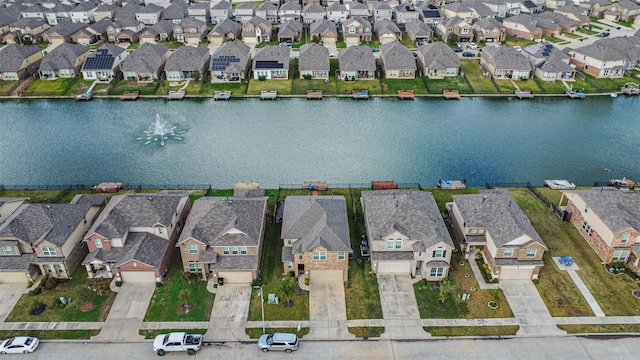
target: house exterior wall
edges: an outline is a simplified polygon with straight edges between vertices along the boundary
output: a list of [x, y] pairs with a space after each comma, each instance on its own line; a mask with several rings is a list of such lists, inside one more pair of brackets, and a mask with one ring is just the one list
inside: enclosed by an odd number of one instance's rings
[[613, 67], [626, 67], [626, 61], [623, 59], [612, 61], [603, 62], [603, 61], [580, 54], [574, 53], [570, 59], [570, 64], [575, 65], [576, 69], [598, 78], [620, 78], [624, 76], [624, 71], [621, 69], [614, 72]]
[[[312, 251], [301, 254], [293, 254], [292, 269], [288, 268], [288, 263], [284, 262], [284, 274], [292, 271], [297, 274], [298, 268], [298, 264], [304, 264], [304, 271], [307, 273], [313, 270], [343, 270], [343, 281], [348, 280], [348, 252], [344, 251], [344, 260], [338, 260], [338, 252], [334, 251], [328, 251], [324, 248], [319, 246]], [[313, 260], [313, 251], [326, 251], [327, 255], [327, 260]], [[303, 259], [299, 259], [301, 255]]]

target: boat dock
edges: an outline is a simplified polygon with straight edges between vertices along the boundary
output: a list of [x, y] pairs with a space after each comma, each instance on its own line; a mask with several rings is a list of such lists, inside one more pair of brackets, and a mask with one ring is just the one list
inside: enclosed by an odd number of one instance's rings
[[458, 90], [443, 90], [443, 95], [445, 99], [452, 99], [459, 100], [460, 98], [460, 94]]
[[183, 91], [169, 91], [167, 98], [167, 100], [182, 100], [185, 96], [185, 92]]
[[398, 95], [399, 99], [403, 99], [412, 100], [415, 98], [415, 95], [413, 90], [398, 90]]
[[92, 94], [88, 92], [81, 94], [75, 96], [75, 100], [77, 101], [81, 101], [82, 100], [87, 101], [92, 99]]
[[328, 187], [327, 182], [323, 181], [308, 181], [303, 183], [303, 189], [305, 190], [318, 191], [324, 191], [328, 190]]
[[323, 98], [323, 94], [321, 90], [307, 90], [306, 98], [309, 100], [313, 99], [317, 99], [321, 100]]
[[569, 98], [574, 99], [583, 99], [587, 96], [580, 90], [567, 90], [566, 93]]
[[621, 93], [628, 95], [639, 95], [640, 93], [640, 88], [638, 84], [631, 82], [627, 83], [626, 83], [620, 88]]
[[139, 91], [125, 91], [121, 96], [121, 100], [123, 101], [127, 100], [136, 101], [139, 96]]
[[545, 185], [552, 189], [561, 190], [568, 190], [575, 189], [576, 185], [566, 180], [545, 180]]
[[369, 99], [369, 95], [367, 90], [353, 90], [352, 93], [352, 98], [357, 99]]
[[457, 180], [439, 180], [438, 183], [438, 188], [445, 190], [453, 190], [466, 189], [466, 180], [461, 181]]
[[226, 100], [230, 99], [231, 95], [231, 91], [215, 91], [214, 96], [214, 100]]
[[515, 90], [514, 95], [519, 99], [531, 99], [534, 97], [530, 90]]
[[277, 97], [277, 91], [261, 91], [260, 98], [260, 99], [265, 100], [275, 100]]

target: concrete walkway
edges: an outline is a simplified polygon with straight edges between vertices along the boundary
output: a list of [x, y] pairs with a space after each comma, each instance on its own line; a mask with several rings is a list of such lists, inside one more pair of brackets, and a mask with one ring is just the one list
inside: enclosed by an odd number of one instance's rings
[[322, 340], [337, 339], [355, 339], [354, 335], [349, 333], [347, 328], [346, 305], [343, 279], [323, 280], [312, 279], [309, 285], [309, 295], [310, 333], [305, 338]]
[[560, 263], [560, 257], [552, 257], [553, 260], [557, 267], [561, 271], [567, 271], [568, 274], [574, 282], [579, 290], [582, 294], [591, 308], [595, 316], [600, 317], [604, 317], [606, 316], [596, 300], [586, 286], [582, 280], [576, 272], [579, 269], [578, 265], [574, 262], [570, 267]]
[[516, 335], [534, 335], [538, 336], [545, 335], [566, 335], [565, 331], [559, 329], [556, 325], [534, 284], [528, 280], [503, 280], [499, 283], [520, 327]]
[[245, 331], [251, 294], [251, 286], [247, 284], [227, 284], [216, 287], [216, 296], [208, 325], [206, 334], [204, 336], [206, 341], [248, 341], [249, 338]]
[[387, 275], [379, 274], [378, 279], [379, 289], [385, 327], [385, 331], [382, 335], [382, 338], [395, 339], [421, 339], [431, 337], [428, 333], [423, 330], [414, 292], [413, 283], [422, 279], [418, 279], [413, 280], [407, 275]]

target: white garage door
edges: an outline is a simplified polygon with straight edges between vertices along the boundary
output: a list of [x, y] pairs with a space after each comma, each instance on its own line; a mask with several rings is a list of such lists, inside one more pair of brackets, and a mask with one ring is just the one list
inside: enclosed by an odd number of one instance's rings
[[499, 280], [531, 280], [533, 268], [509, 268], [502, 267], [500, 271]]
[[343, 270], [310, 270], [310, 281], [317, 282], [342, 281], [343, 281]]
[[328, 46], [335, 46], [336, 44], [336, 39], [332, 38], [327, 38], [323, 39], [323, 45]]
[[378, 267], [377, 272], [379, 274], [389, 274], [393, 273], [410, 274], [411, 272], [411, 261], [380, 261], [377, 266]]
[[17, 283], [26, 284], [27, 282], [26, 272], [0, 272], [0, 283]]
[[141, 282], [152, 283], [156, 282], [155, 272], [151, 271], [140, 271], [136, 272], [129, 271], [125, 272], [121, 272], [123, 282]]
[[346, 39], [346, 43], [347, 47], [351, 46], [355, 46], [359, 45], [360, 42], [358, 37], [354, 37], [352, 38], [348, 38]]
[[251, 272], [218, 272], [218, 278], [223, 278], [225, 284], [229, 283], [230, 284], [250, 284], [253, 279]]

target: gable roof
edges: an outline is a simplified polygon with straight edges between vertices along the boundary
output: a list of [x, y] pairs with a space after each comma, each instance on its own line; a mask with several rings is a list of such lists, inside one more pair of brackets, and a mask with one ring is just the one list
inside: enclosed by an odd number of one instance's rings
[[168, 20], [160, 20], [151, 26], [146, 28], [147, 29], [143, 32], [145, 33], [153, 35], [166, 34], [168, 34], [172, 32], [175, 25], [172, 21]]
[[303, 28], [302, 24], [298, 21], [294, 20], [289, 20], [280, 25], [278, 32], [278, 36], [297, 36], [297, 35], [302, 33]]
[[59, 45], [49, 53], [44, 55], [38, 70], [45, 71], [53, 71], [61, 69], [70, 69], [74, 68], [77, 58], [89, 52], [89, 48], [80, 44], [73, 44], [65, 43]]
[[288, 70], [289, 68], [290, 47], [286, 46], [266, 46], [260, 49], [255, 53], [253, 61], [253, 69], [273, 69], [276, 62], [279, 69]]
[[631, 228], [640, 233], [640, 197], [638, 193], [634, 192], [609, 191], [591, 190], [575, 190], [573, 191], [564, 191], [570, 200], [572, 194], [576, 194], [585, 201], [589, 208], [589, 212], [596, 214], [615, 235]]
[[422, 54], [424, 65], [427, 68], [431, 69], [444, 70], [448, 68], [458, 68], [460, 65], [460, 61], [456, 53], [448, 46], [442, 42], [435, 42], [428, 44], [424, 44], [417, 49]]
[[289, 0], [282, 4], [279, 9], [281, 11], [293, 11], [295, 10], [300, 11], [301, 7], [300, 3], [296, 0]]
[[163, 62], [162, 57], [169, 52], [169, 48], [162, 44], [144, 43], [130, 54], [122, 64], [121, 67], [123, 71], [142, 72], [155, 72], [162, 66]]
[[310, 24], [310, 35], [316, 35], [323, 36], [328, 33], [337, 35], [338, 34], [336, 25], [333, 21], [325, 19], [320, 20]]
[[316, 43], [308, 43], [300, 47], [299, 56], [298, 68], [300, 71], [309, 70], [323, 70], [330, 71], [329, 49]]
[[489, 47], [483, 48], [483, 55], [489, 55], [489, 61], [493, 62], [494, 65], [497, 70], [504, 69], [527, 71], [531, 71], [532, 67], [528, 59], [520, 52], [511, 47], [503, 46], [497, 47]]
[[114, 44], [109, 43], [105, 43], [93, 53], [86, 58], [81, 70], [109, 70], [113, 69], [116, 57], [126, 51], [126, 50]]
[[425, 249], [442, 242], [454, 248], [453, 242], [431, 192], [400, 190], [382, 190], [378, 191], [362, 191], [362, 201], [365, 214], [365, 223], [372, 240], [380, 240], [396, 231], [400, 232], [411, 240], [416, 240], [423, 243]]
[[205, 47], [183, 46], [170, 55], [166, 62], [164, 70], [167, 71], [201, 71], [209, 61], [209, 49]]
[[433, 31], [425, 22], [418, 20], [412, 19], [405, 23], [405, 32], [408, 34], [412, 34], [416, 37], [432, 37]]
[[608, 61], [624, 60], [631, 61], [637, 61], [640, 57], [640, 38], [636, 37], [615, 37], [613, 38], [609, 38], [597, 40], [593, 44], [575, 49], [573, 52], [594, 58], [599, 60]]
[[212, 11], [213, 10], [221, 9], [228, 9], [232, 7], [232, 3], [228, 1], [224, 0], [221, 0], [211, 6]]
[[[239, 40], [234, 40], [232, 41], [223, 43], [223, 45], [218, 48], [211, 57], [211, 61], [210, 70], [222, 70], [228, 73], [235, 73], [242, 72], [247, 64], [250, 56], [250, 47]], [[225, 60], [223, 61], [224, 69], [214, 69], [214, 64], [216, 59], [232, 59], [235, 58], [239, 61], [231, 61]], [[227, 65], [224, 65], [225, 61]]]
[[19, 71], [24, 60], [26, 58], [42, 50], [37, 46], [29, 46], [12, 43], [12, 44], [7, 45], [0, 49], [0, 72], [15, 72]]
[[366, 46], [351, 46], [339, 52], [338, 64], [340, 71], [350, 71], [374, 69], [376, 68], [375, 59], [370, 47]]
[[325, 8], [317, 3], [310, 3], [306, 5], [303, 10], [304, 13], [325, 13]]
[[292, 249], [293, 253], [301, 253], [313, 250], [319, 245], [330, 251], [351, 251], [349, 228], [346, 207], [346, 199], [342, 196], [289, 196], [285, 199], [281, 238], [286, 239], [298, 239], [293, 244]]
[[390, 20], [386, 19], [381, 19], [383, 20], [376, 21], [374, 25], [374, 29], [377, 35], [380, 36], [380, 35], [385, 33], [390, 32], [397, 35], [401, 37], [402, 33], [402, 32], [396, 24]]
[[347, 19], [347, 20], [342, 23], [343, 24], [343, 28], [347, 28], [354, 24], [357, 26], [360, 25], [366, 28], [372, 29], [371, 28], [371, 23], [363, 18], [358, 16], [354, 16]]
[[270, 11], [277, 10], [278, 8], [278, 7], [269, 1], [264, 1], [257, 7], [256, 11]]
[[87, 27], [89, 24], [79, 23], [68, 22], [66, 23], [62, 23], [55, 26], [47, 30], [46, 33], [49, 35], [57, 34], [58, 35], [64, 37], [71, 35]]
[[380, 45], [380, 56], [384, 64], [385, 70], [417, 70], [416, 60], [412, 52], [405, 46], [399, 42], [395, 41]]
[[223, 21], [218, 23], [208, 35], [209, 36], [217, 34], [222, 35], [226, 34], [231, 33], [237, 34], [241, 29], [242, 25], [241, 24], [230, 19], [226, 19]]

